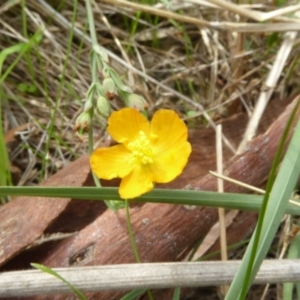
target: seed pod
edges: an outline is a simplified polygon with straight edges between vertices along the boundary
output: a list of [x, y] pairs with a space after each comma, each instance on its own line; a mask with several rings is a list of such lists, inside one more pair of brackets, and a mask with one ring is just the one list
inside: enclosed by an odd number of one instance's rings
[[77, 118], [75, 124], [74, 130], [79, 132], [81, 134], [87, 132], [88, 132], [89, 127], [91, 123], [91, 117], [89, 112], [83, 111]]
[[112, 100], [118, 95], [117, 90], [117, 88], [114, 81], [113, 82], [112, 78], [105, 78], [102, 85], [103, 87], [104, 94], [108, 100]]

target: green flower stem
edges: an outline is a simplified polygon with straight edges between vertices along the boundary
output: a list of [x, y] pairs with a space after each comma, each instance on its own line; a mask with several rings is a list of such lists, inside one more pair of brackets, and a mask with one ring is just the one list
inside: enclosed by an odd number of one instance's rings
[[[92, 62], [91, 63], [92, 86], [96, 85], [99, 81], [98, 76], [98, 72], [97, 55], [94, 49], [98, 44], [96, 35], [95, 26], [92, 7], [91, 2], [91, 0], [86, 0], [86, 7], [88, 19], [89, 28], [92, 44], [93, 47], [91, 57]], [[88, 143], [89, 155], [91, 155], [94, 149], [93, 140], [93, 128], [92, 124], [90, 124], [88, 132]], [[104, 200], [105, 203], [108, 208], [114, 211], [118, 210], [118, 206], [112, 201], [108, 200]], [[94, 182], [97, 188], [101, 188], [101, 184], [99, 178], [92, 172]], [[94, 99], [95, 91], [94, 87], [91, 91], [90, 96], [89, 94], [90, 99]], [[93, 111], [94, 110], [90, 109], [91, 120], [93, 117]]]
[[[93, 129], [92, 125], [89, 126], [88, 135], [88, 147], [89, 155], [91, 155], [93, 151]], [[100, 181], [99, 183], [100, 184], [99, 186], [101, 187]]]
[[[89, 29], [93, 48], [98, 44], [97, 43], [97, 40], [94, 21], [93, 13], [92, 9], [91, 0], [86, 0], [86, 7], [88, 19]], [[96, 57], [95, 53], [93, 49], [92, 60], [92, 68], [91, 72], [92, 78], [92, 82], [91, 86], [94, 86], [98, 81], [97, 66]], [[89, 140], [89, 153], [90, 155], [93, 151], [93, 127], [89, 125], [89, 130], [88, 134]], [[95, 89], [92, 89], [90, 97], [93, 99], [95, 93]], [[101, 187], [100, 181], [96, 179], [95, 183], [97, 187]], [[93, 111], [91, 110], [90, 109], [91, 118], [92, 120], [93, 115]], [[95, 180], [95, 175], [94, 178]]]
[[88, 18], [89, 27], [90, 33], [92, 44], [93, 46], [97, 45], [97, 40], [96, 36], [94, 20], [92, 8], [91, 4], [91, 0], [86, 0], [86, 7]]
[[131, 223], [130, 215], [129, 206], [128, 200], [125, 200], [126, 217], [128, 230], [131, 244], [133, 249], [135, 258], [138, 263], [142, 263], [141, 262], [137, 248], [135, 241], [135, 240]]
[[[127, 200], [125, 200], [126, 218], [129, 235], [131, 244], [134, 254], [135, 258], [138, 263], [141, 263], [140, 257], [138, 251], [135, 240], [132, 227], [130, 216], [129, 205], [129, 201]], [[148, 299], [153, 300], [153, 298], [150, 290], [147, 290]]]
[[[93, 151], [93, 127], [91, 126], [89, 126], [88, 137], [88, 147], [89, 155], [91, 155]], [[103, 200], [106, 206], [110, 209], [114, 211], [115, 211], [119, 208], [117, 208], [112, 201], [108, 200]], [[92, 172], [92, 176], [95, 184], [97, 188], [102, 188], [101, 183], [98, 177]], [[91, 113], [92, 115], [92, 112]]]
[[[97, 41], [95, 29], [93, 14], [92, 9], [91, 2], [90, 0], [86, 0], [86, 8], [88, 17], [89, 29], [93, 47], [97, 45]], [[93, 151], [93, 129], [92, 124], [89, 128], [88, 136], [89, 138], [89, 152], [90, 156]], [[93, 60], [92, 67], [92, 85], [98, 82], [97, 74], [96, 74], [95, 70], [97, 66], [96, 62], [94, 58]], [[99, 180], [95, 180], [96, 176], [93, 176], [95, 183], [97, 187], [101, 187], [100, 181]], [[91, 97], [93, 100], [94, 93], [94, 89], [93, 89]], [[92, 110], [91, 111], [91, 120], [93, 116]], [[93, 54], [93, 58], [96, 57]]]

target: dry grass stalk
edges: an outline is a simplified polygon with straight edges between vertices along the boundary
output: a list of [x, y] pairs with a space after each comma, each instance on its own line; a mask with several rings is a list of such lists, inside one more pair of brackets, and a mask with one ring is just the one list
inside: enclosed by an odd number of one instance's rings
[[[58, 268], [54, 270], [80, 290], [84, 292], [92, 291], [96, 292], [108, 290], [140, 289], [153, 288], [186, 287], [213, 286], [230, 283], [239, 265], [240, 261], [212, 262], [191, 262], [161, 263], [126, 264], [89, 267]], [[70, 289], [65, 283], [46, 273], [42, 273], [38, 270], [9, 272], [0, 274], [0, 291], [1, 295], [7, 297], [27, 296], [40, 295], [38, 294], [48, 295], [60, 293], [70, 293]], [[265, 260], [254, 282], [257, 284], [292, 282], [296, 282], [300, 280], [300, 264], [299, 260]]]

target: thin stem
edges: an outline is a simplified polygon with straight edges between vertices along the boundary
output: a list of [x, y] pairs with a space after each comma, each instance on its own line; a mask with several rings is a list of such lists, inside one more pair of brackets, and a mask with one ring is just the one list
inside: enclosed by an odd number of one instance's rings
[[[86, 0], [86, 7], [88, 19], [89, 29], [93, 47], [94, 46], [97, 45], [97, 41], [95, 29], [93, 13], [91, 4], [91, 0]], [[90, 125], [88, 135], [89, 139], [89, 152], [90, 156], [93, 151], [93, 127], [94, 126]], [[95, 83], [98, 79], [96, 75], [95, 77], [95, 72], [94, 70], [96, 66], [95, 59], [92, 65], [91, 76], [92, 74], [92, 82]], [[98, 183], [96, 180], [95, 183], [97, 187], [101, 186], [101, 185], [98, 179]], [[94, 96], [94, 92], [93, 91], [92, 97]], [[95, 57], [94, 53], [92, 57]], [[91, 118], [92, 120], [92, 116], [91, 114]]]
[[92, 9], [91, 0], [86, 0], [86, 7], [88, 18], [89, 27], [90, 33], [92, 44], [93, 46], [97, 45], [97, 40], [96, 36], [94, 20], [93, 13]]
[[[140, 257], [138, 251], [135, 240], [132, 227], [130, 216], [129, 205], [128, 200], [125, 200], [126, 218], [129, 235], [131, 244], [134, 254], [135, 258], [138, 263], [141, 263]], [[153, 297], [150, 290], [148, 288], [147, 291], [146, 290], [149, 299], [152, 300], [153, 300]]]
[[[94, 148], [93, 141], [93, 127], [91, 123], [88, 129], [88, 149], [89, 155], [91, 155], [94, 149], [92, 148]], [[101, 187], [101, 183], [99, 186]], [[92, 115], [91, 118], [92, 120]]]
[[[86, 7], [88, 18], [89, 29], [93, 47], [94, 46], [97, 45], [97, 41], [95, 29], [94, 22], [93, 12], [92, 11], [91, 0], [86, 0]], [[90, 124], [88, 131], [88, 145], [89, 155], [91, 155], [94, 149], [93, 140], [93, 126]], [[96, 66], [95, 59], [94, 60], [94, 61], [91, 72], [92, 74], [92, 79], [93, 83], [97, 82], [98, 80], [94, 70]], [[99, 180], [95, 175], [93, 172], [93, 177], [95, 184], [97, 187], [101, 187], [101, 184]], [[93, 112], [89, 112], [91, 113], [91, 120], [93, 116]], [[93, 99], [94, 93], [94, 92], [93, 92], [92, 97]], [[95, 55], [92, 56], [95, 57]]]
[[[93, 0], [86, 0], [86, 7], [88, 19], [89, 28], [92, 44], [93, 47], [91, 55], [91, 67], [92, 85], [98, 83], [99, 81], [98, 75], [97, 56], [94, 50], [95, 46], [98, 44], [96, 34], [94, 18], [91, 2]], [[94, 149], [93, 138], [93, 127], [91, 123], [88, 130], [88, 145], [89, 155], [91, 155]], [[114, 211], [118, 210], [118, 206], [113, 203], [115, 202], [108, 200], [104, 200], [105, 203], [108, 208]], [[96, 186], [97, 187], [101, 187], [101, 183], [98, 177], [93, 173], [92, 172], [94, 182]], [[92, 89], [90, 97], [93, 99], [95, 94], [95, 89]], [[91, 121], [93, 117], [93, 110], [90, 110], [91, 117]]]
[[125, 200], [126, 216], [128, 230], [131, 244], [134, 254], [135, 258], [138, 263], [142, 263], [141, 262], [137, 248], [133, 232], [131, 222], [130, 216], [129, 205], [128, 200]]

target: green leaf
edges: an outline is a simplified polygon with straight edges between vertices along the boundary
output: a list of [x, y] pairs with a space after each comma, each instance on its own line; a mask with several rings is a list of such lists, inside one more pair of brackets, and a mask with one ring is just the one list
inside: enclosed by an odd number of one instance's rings
[[291, 128], [291, 123], [294, 115], [299, 106], [300, 102], [295, 108], [284, 133], [283, 137], [270, 174], [266, 193], [259, 218], [258, 224], [252, 237], [241, 264], [236, 274], [226, 297], [226, 299], [244, 299], [249, 288], [261, 264], [267, 253], [277, 231], [282, 218], [287, 208], [289, 199], [291, 196], [298, 178], [300, 170], [300, 120], [299, 120], [288, 148], [283, 160], [277, 176], [274, 183], [275, 173], [282, 153], [284, 142], [288, 133]]
[[31, 263], [31, 266], [42, 271], [43, 272], [47, 273], [59, 279], [63, 282], [67, 284], [74, 293], [80, 300], [87, 300], [87, 298], [75, 287], [65, 279], [56, 272], [51, 269], [51, 268], [46, 267], [46, 266], [35, 263]]
[[176, 287], [178, 288], [175, 288], [173, 298], [173, 300], [180, 300], [180, 287]]
[[145, 290], [134, 290], [132, 291], [121, 298], [120, 300], [133, 300], [138, 299], [136, 298], [142, 295], [147, 291]]
[[[292, 259], [298, 259], [300, 255], [300, 235], [297, 235], [291, 243], [289, 249], [288, 253], [287, 258]], [[293, 295], [294, 283], [284, 283], [283, 286], [283, 299], [286, 300], [291, 300], [293, 299]], [[299, 296], [298, 294], [298, 298], [299, 300]], [[299, 284], [300, 283], [296, 284], [299, 285]]]
[[[142, 196], [130, 201], [140, 202], [163, 203], [204, 206], [213, 207], [223, 207], [229, 209], [236, 209], [252, 211], [259, 211], [262, 201], [262, 196], [245, 194], [208, 192], [187, 190], [178, 190], [154, 189], [154, 190]], [[77, 187], [47, 187], [37, 186], [39, 187], [2, 186], [0, 189], [0, 197], [9, 195], [14, 196], [50, 197], [95, 200], [99, 201], [106, 200], [121, 200], [118, 193], [118, 188]], [[300, 207], [295, 205], [289, 204], [286, 209], [286, 213], [294, 215], [300, 215]]]

